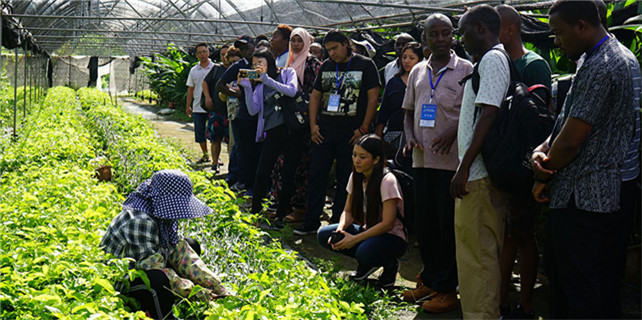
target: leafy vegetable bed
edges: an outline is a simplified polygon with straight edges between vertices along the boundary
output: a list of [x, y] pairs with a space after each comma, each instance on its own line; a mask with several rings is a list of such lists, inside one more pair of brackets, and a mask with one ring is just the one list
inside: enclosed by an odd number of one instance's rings
[[118, 204], [124, 199], [112, 184], [98, 184], [87, 162], [95, 156], [90, 133], [83, 124], [73, 90], [66, 88], [54, 88], [49, 91], [41, 107], [29, 118], [18, 140], [5, 148], [0, 156], [0, 215], [2, 219], [0, 226], [0, 276], [0, 319], [80, 318], [105, 318], [122, 319], [136, 316], [126, 311], [122, 300], [118, 297], [109, 280], [123, 276], [128, 265], [119, 260], [109, 266], [103, 263], [105, 256], [98, 246], [102, 232], [118, 209]]
[[[77, 104], [74, 92], [66, 88], [50, 89], [42, 106], [28, 121], [28, 128], [18, 142], [8, 145], [0, 157], [0, 213], [3, 217], [0, 233], [2, 244], [0, 252], [0, 269], [2, 276], [0, 302], [2, 318], [131, 318], [141, 315], [131, 314], [111, 285], [126, 273], [126, 262], [119, 260], [109, 266], [103, 263], [105, 256], [98, 247], [101, 237], [112, 218], [119, 212], [124, 196], [155, 171], [174, 167], [188, 172], [193, 182], [197, 196], [214, 208], [215, 214], [183, 224], [184, 233], [199, 240], [204, 250], [203, 259], [222, 279], [233, 296], [208, 304], [182, 300], [174, 310], [181, 318], [236, 319], [342, 319], [391, 318], [397, 307], [371, 289], [367, 289], [337, 277], [331, 266], [320, 272], [311, 270], [291, 252], [284, 250], [266, 234], [253, 226], [255, 219], [238, 211], [237, 201], [224, 184], [208, 181], [203, 173], [190, 171], [181, 155], [170, 145], [157, 138], [145, 120], [128, 114], [119, 108], [106, 104], [104, 94], [94, 89], [80, 89], [78, 94], [84, 113]], [[89, 163], [93, 157], [104, 154], [109, 158], [114, 170], [112, 183], [97, 183]]]

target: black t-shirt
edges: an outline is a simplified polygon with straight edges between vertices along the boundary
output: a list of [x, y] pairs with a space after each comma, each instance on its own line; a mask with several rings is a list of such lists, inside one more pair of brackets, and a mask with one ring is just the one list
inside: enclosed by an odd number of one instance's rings
[[[213, 67], [203, 80], [208, 84], [208, 90], [213, 102], [213, 109], [210, 111], [222, 115], [227, 118], [227, 107], [225, 102], [221, 101], [219, 97], [218, 92], [215, 87], [218, 81], [226, 70], [222, 64], [215, 64]], [[205, 96], [206, 95], [202, 94], [200, 102], [201, 102], [201, 107], [205, 110]]]
[[[367, 91], [380, 85], [379, 75], [376, 67], [374, 63], [371, 59], [354, 53], [351, 62], [338, 64], [338, 75], [337, 72], [337, 63], [331, 59], [327, 59], [321, 66], [313, 87], [315, 89], [322, 92], [322, 102], [319, 111], [319, 116], [318, 125], [324, 127], [348, 127], [352, 129], [358, 128], [361, 124], [364, 118], [367, 107]], [[331, 94], [336, 93], [340, 95], [339, 106], [337, 111], [332, 111], [328, 110], [328, 102]], [[337, 81], [341, 82], [339, 89], [337, 91]]]
[[[221, 77], [221, 80], [226, 84], [237, 80], [238, 74], [240, 69], [253, 69], [251, 64], [244, 58], [236, 62], [225, 71]], [[253, 116], [249, 115], [245, 101], [245, 95], [243, 87], [239, 86], [242, 96], [238, 98], [239, 102], [239, 107], [237, 112], [236, 119], [249, 120], [254, 119], [258, 116]]]

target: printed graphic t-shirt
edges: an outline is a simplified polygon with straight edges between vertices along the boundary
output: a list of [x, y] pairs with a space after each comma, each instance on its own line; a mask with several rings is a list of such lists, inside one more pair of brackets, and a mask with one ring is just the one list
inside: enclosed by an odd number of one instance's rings
[[[319, 112], [319, 117], [318, 124], [322, 127], [348, 127], [352, 129], [358, 128], [361, 124], [365, 115], [367, 104], [367, 91], [380, 85], [379, 75], [376, 67], [374, 63], [371, 59], [358, 54], [354, 54], [350, 62], [338, 64], [331, 59], [327, 59], [321, 66], [313, 87], [315, 89], [322, 92], [322, 103]], [[329, 111], [328, 106], [330, 95], [335, 93], [340, 95], [339, 106], [337, 111]], [[338, 81], [340, 85], [337, 90]]]

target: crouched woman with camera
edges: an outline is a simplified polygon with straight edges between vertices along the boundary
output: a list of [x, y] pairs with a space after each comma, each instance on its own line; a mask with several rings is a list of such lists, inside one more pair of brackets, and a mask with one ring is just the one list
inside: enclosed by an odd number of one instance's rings
[[356, 258], [358, 262], [357, 270], [351, 278], [358, 281], [365, 279], [371, 274], [383, 266], [383, 271], [377, 282], [378, 286], [385, 287], [393, 286], [400, 266], [398, 258], [402, 256], [408, 246], [403, 224], [400, 219], [403, 215], [403, 201], [401, 188], [394, 175], [386, 170], [384, 148], [382, 140], [377, 135], [372, 134], [361, 137], [355, 144], [352, 157], [353, 161], [353, 169], [347, 185], [348, 197], [339, 223], [326, 226], [318, 230], [318, 240], [321, 245], [331, 250]]

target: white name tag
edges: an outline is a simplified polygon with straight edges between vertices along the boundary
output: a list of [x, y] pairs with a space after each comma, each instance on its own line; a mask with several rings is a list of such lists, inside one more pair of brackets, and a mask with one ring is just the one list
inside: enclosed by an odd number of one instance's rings
[[329, 95], [327, 111], [330, 112], [338, 112], [339, 110], [340, 99], [340, 95], [338, 94], [331, 94]]

